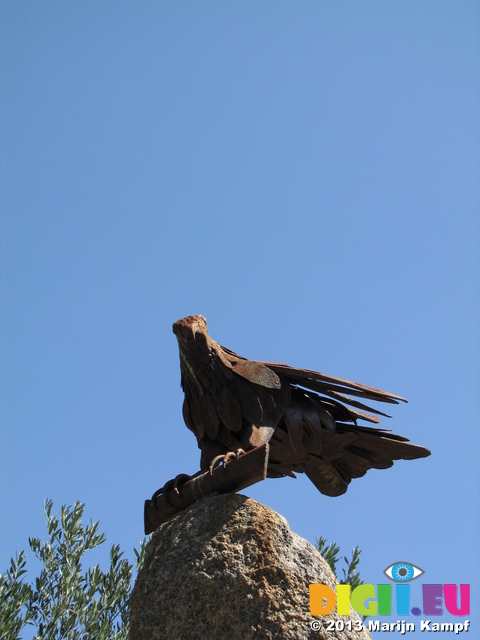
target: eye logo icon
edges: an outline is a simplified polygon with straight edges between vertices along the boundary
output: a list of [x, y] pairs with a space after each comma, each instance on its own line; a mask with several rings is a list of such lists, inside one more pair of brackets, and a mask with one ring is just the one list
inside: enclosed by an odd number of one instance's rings
[[423, 570], [415, 565], [407, 562], [397, 562], [388, 566], [384, 571], [385, 575], [392, 580], [400, 583], [409, 582], [419, 577], [424, 574]]

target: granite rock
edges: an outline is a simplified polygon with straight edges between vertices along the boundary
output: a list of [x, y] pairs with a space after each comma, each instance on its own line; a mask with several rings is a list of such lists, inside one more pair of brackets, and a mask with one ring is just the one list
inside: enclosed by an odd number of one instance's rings
[[[359, 616], [352, 610], [351, 618], [334, 613], [321, 618], [311, 617], [309, 606], [309, 583], [322, 583], [334, 587], [336, 580], [327, 563], [310, 543], [290, 530], [287, 522], [281, 515], [249, 498], [236, 494], [210, 496], [175, 516], [156, 531], [149, 542], [144, 565], [138, 576], [131, 598], [130, 619], [130, 640], [242, 640], [259, 639], [298, 640], [309, 639], [368, 640], [371, 636], [365, 628], [327, 631], [325, 625], [328, 620], [352, 620], [351, 627], [358, 626]], [[322, 622], [320, 630], [312, 630], [312, 621]]]

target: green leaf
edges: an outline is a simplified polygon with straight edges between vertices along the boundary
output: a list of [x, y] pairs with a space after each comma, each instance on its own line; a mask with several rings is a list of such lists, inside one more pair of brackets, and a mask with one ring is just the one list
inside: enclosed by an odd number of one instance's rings
[[[106, 541], [106, 535], [99, 531], [99, 523], [91, 521], [86, 527], [82, 522], [85, 505], [78, 500], [73, 506], [62, 505], [59, 518], [53, 514], [53, 500], [46, 500], [44, 504], [48, 541], [43, 543], [36, 537], [29, 538], [29, 547], [43, 565], [40, 572], [30, 584], [22, 582], [27, 573], [25, 553], [23, 551], [10, 561], [10, 567], [0, 578], [0, 640], [17, 640], [26, 624], [35, 627], [37, 640], [126, 640], [128, 633], [128, 606], [132, 584], [133, 566], [125, 559], [119, 545], [112, 545], [110, 552], [110, 568], [105, 572], [97, 565], [82, 572], [85, 553]], [[143, 562], [147, 540], [143, 540], [139, 551], [134, 549], [137, 570]]]

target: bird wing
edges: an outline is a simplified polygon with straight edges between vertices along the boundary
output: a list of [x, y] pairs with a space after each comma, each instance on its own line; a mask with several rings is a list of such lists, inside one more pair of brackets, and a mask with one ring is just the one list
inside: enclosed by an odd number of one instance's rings
[[405, 398], [395, 394], [348, 380], [328, 375], [316, 371], [291, 367], [282, 363], [265, 362], [263, 364], [280, 376], [286, 379], [293, 385], [306, 388], [329, 397], [332, 403], [338, 406], [345, 404], [360, 410], [349, 410], [355, 418], [363, 419], [369, 422], [377, 423], [381, 420], [372, 414], [387, 417], [391, 417], [390, 415], [366, 404], [360, 400], [371, 400], [384, 403], [397, 404], [401, 401], [407, 402]]
[[[240, 356], [224, 346], [217, 344], [225, 359], [235, 371], [250, 381], [268, 388], [276, 388], [273, 383], [269, 382], [274, 380], [272, 373], [295, 386], [303, 387], [330, 397], [337, 407], [341, 407], [346, 404], [359, 410], [349, 410], [353, 417], [376, 423], [381, 421], [375, 416], [392, 417], [388, 414], [364, 403], [359, 400], [371, 400], [379, 402], [394, 404], [408, 401], [401, 396], [352, 381], [328, 375], [312, 370], [292, 367], [283, 363], [252, 361]], [[261, 371], [262, 375], [257, 374], [253, 376], [248, 374]], [[264, 371], [270, 372], [267, 376]], [[355, 397], [361, 399], [356, 401]]]

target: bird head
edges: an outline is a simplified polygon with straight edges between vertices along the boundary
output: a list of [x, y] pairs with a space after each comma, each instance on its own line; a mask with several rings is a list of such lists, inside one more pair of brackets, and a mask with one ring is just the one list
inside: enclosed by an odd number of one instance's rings
[[207, 322], [204, 316], [200, 315], [191, 315], [178, 320], [173, 325], [173, 331], [177, 338], [179, 345], [191, 345], [197, 340], [202, 343], [208, 342]]

